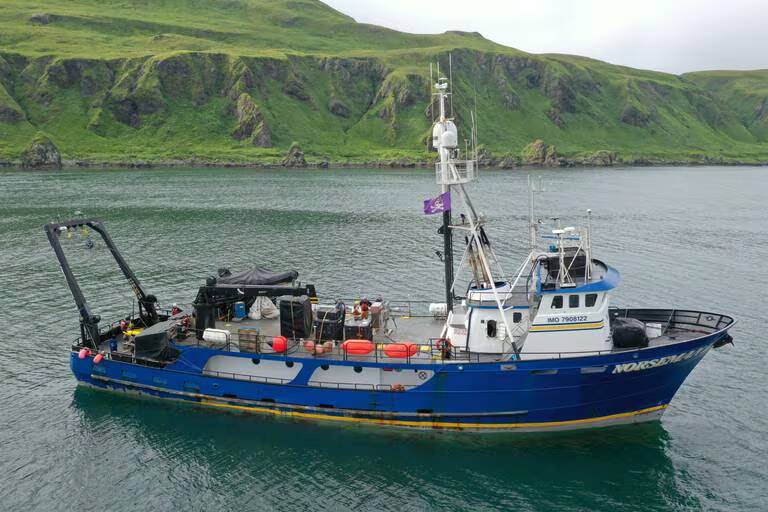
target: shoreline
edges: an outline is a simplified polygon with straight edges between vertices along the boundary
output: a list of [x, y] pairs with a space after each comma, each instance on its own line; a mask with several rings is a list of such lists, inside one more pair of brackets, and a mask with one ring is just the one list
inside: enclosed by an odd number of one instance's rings
[[[19, 161], [0, 160], [0, 168], [24, 171], [32, 170], [113, 169], [143, 169], [187, 167], [196, 168], [239, 168], [262, 169], [338, 169], [361, 168], [413, 168], [428, 169], [433, 167], [433, 161], [387, 160], [377, 160], [353, 162], [314, 161], [298, 165], [287, 165], [277, 162], [256, 162], [214, 161], [191, 159], [182, 160], [134, 161], [106, 161], [62, 160], [61, 166], [46, 165], [33, 167], [25, 166]], [[630, 161], [596, 162], [592, 161], [564, 160], [552, 163], [510, 163], [501, 159], [490, 159], [480, 162], [480, 167], [506, 170], [527, 169], [535, 168], [542, 169], [565, 169], [602, 167], [609, 168], [678, 167], [768, 167], [768, 161], [761, 162], [713, 160], [686, 160], [638, 159]]]

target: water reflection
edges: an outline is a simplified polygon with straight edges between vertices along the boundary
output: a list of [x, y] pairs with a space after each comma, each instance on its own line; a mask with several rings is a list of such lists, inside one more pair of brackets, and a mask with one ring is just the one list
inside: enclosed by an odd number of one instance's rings
[[[176, 490], [174, 499], [191, 506], [219, 503], [219, 498], [230, 504], [244, 502], [271, 508], [298, 508], [325, 506], [348, 509], [391, 510], [435, 508], [519, 510], [548, 508], [575, 509], [611, 508], [616, 509], [663, 509], [694, 501], [677, 483], [674, 466], [667, 454], [668, 434], [660, 423], [552, 434], [472, 434], [412, 432], [311, 422], [208, 410], [198, 407], [78, 388], [73, 395], [73, 407], [80, 416], [83, 430], [106, 452], [127, 454], [117, 465], [129, 464], [137, 458], [150, 474], [135, 475], [140, 480], [165, 481], [184, 486], [190, 492], [203, 487], [215, 493], [193, 496]], [[129, 476], [129, 469], [111, 468]]]

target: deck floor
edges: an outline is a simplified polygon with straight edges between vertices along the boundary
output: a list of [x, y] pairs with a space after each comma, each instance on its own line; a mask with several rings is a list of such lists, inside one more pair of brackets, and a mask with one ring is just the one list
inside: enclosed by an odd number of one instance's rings
[[[408, 362], [426, 363], [435, 362], [450, 362], [443, 360], [443, 354], [435, 347], [430, 347], [430, 341], [440, 337], [445, 319], [428, 316], [400, 316], [391, 318], [386, 329], [374, 329], [373, 341], [377, 348], [368, 355], [358, 356], [347, 354], [343, 351], [339, 342], [326, 343], [322, 353], [313, 353], [301, 342], [291, 342], [288, 352], [293, 357], [312, 357], [331, 360]], [[267, 354], [275, 352], [267, 341], [280, 334], [280, 319], [245, 319], [239, 322], [229, 321], [217, 321], [216, 328], [231, 331], [231, 343], [213, 343], [199, 339], [193, 334], [184, 339], [174, 341], [180, 346], [203, 346], [209, 348], [239, 352], [257, 352], [252, 350], [241, 349], [239, 338], [240, 331], [257, 331], [264, 342], [258, 344], [258, 352]], [[657, 347], [684, 342], [706, 334], [695, 330], [673, 328], [667, 331], [664, 335], [650, 340], [649, 347]], [[391, 358], [384, 355], [383, 348], [386, 343], [410, 342], [420, 345], [418, 352], [409, 358]], [[501, 354], [487, 354], [469, 353], [454, 347], [452, 357], [455, 362], [466, 361], [487, 362], [498, 361], [504, 358]], [[129, 359], [132, 355], [133, 347], [128, 336], [121, 335], [117, 339], [117, 353]], [[618, 353], [637, 349], [616, 349], [612, 351]], [[108, 350], [106, 341], [101, 349]]]

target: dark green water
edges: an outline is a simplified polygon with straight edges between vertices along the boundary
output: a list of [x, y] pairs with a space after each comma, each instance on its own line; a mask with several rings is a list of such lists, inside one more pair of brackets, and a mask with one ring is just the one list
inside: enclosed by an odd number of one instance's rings
[[[41, 227], [46, 221], [71, 217], [76, 210], [103, 219], [144, 285], [166, 303], [192, 301], [197, 286], [220, 265], [238, 269], [257, 262], [277, 269], [296, 268], [326, 296], [382, 293], [393, 298], [440, 299], [441, 289], [437, 219], [420, 214], [420, 201], [436, 192], [432, 174], [426, 171], [370, 170], [288, 171], [172, 169], [44, 173], [0, 172], [0, 476], [0, 510], [441, 510], [768, 510], [768, 428], [765, 318], [768, 283], [768, 235], [766, 231], [768, 168], [644, 169], [541, 171], [549, 191], [539, 198], [540, 214], [582, 220], [586, 207], [594, 209], [594, 236], [597, 255], [621, 269], [625, 281], [614, 298], [615, 305], [673, 307], [712, 310], [738, 316], [734, 346], [710, 353], [683, 386], [661, 423], [584, 432], [541, 435], [465, 435], [387, 431], [230, 414], [76, 388], [68, 368], [68, 346], [77, 333], [76, 311]], [[493, 224], [488, 232], [509, 271], [524, 257], [526, 234], [525, 173], [486, 171], [472, 192]], [[77, 263], [89, 301], [106, 319], [131, 307], [131, 295], [102, 246], [87, 250], [78, 236], [65, 244]]]

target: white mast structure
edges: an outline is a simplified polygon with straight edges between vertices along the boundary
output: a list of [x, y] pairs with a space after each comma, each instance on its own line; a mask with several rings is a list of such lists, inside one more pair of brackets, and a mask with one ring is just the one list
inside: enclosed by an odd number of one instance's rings
[[512, 350], [517, 353], [518, 349], [512, 342], [512, 332], [505, 311], [505, 306], [513, 287], [505, 278], [495, 279], [489, 259], [489, 253], [502, 277], [503, 273], [483, 229], [484, 219], [478, 215], [463, 185], [478, 179], [477, 160], [476, 134], [472, 134], [473, 151], [472, 159], [461, 160], [459, 157], [457, 128], [452, 119], [446, 116], [446, 100], [450, 93], [448, 79], [440, 76], [438, 66], [438, 81], [434, 85], [439, 106], [439, 118], [434, 124], [432, 136], [432, 145], [438, 152], [439, 160], [436, 164], [436, 180], [443, 193], [456, 191], [464, 206], [461, 224], [451, 224], [450, 211], [444, 212], [442, 233], [445, 241], [446, 292], [448, 316], [443, 333], [447, 332], [453, 312], [452, 297], [456, 282], [453, 275], [452, 248], [452, 230], [465, 231], [469, 240], [460, 264], [460, 269], [467, 259], [474, 275], [474, 294], [478, 300], [490, 293], [499, 311], [499, 318], [505, 327], [504, 342], [509, 342]]

